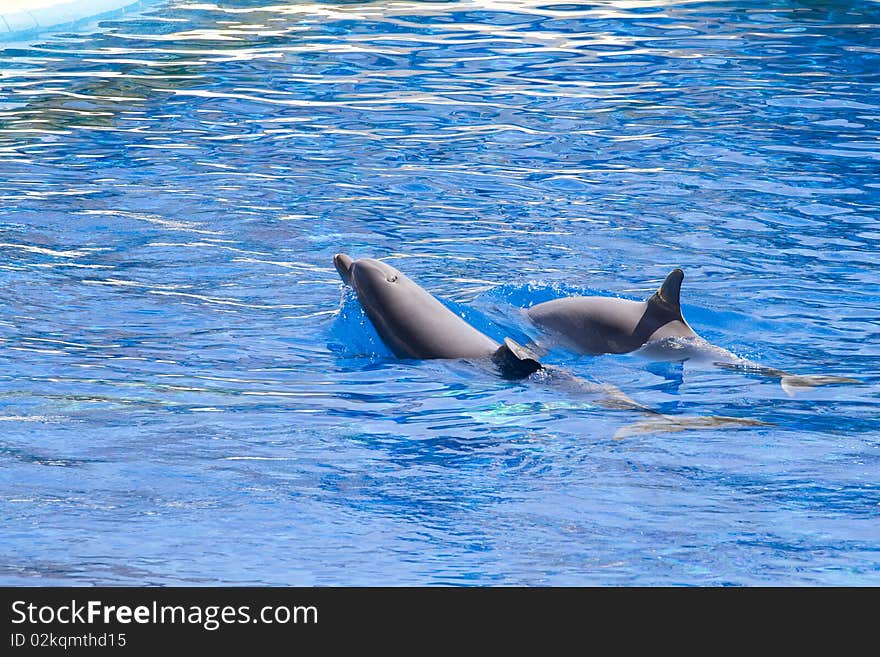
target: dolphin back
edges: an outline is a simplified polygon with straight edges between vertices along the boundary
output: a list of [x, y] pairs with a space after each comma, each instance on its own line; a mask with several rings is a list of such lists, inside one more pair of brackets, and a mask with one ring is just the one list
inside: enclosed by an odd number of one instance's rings
[[402, 287], [409, 286], [393, 303], [383, 304], [361, 299], [362, 305], [383, 340], [398, 357], [425, 359], [488, 358], [500, 347], [498, 343], [473, 327], [429, 293], [408, 278], [401, 277], [396, 284]]
[[567, 297], [542, 303], [528, 309], [526, 313], [530, 320], [539, 327], [561, 338], [563, 342], [580, 353], [596, 355], [606, 353], [628, 353], [642, 346], [653, 329], [647, 331], [642, 321], [647, 309], [647, 303], [612, 297]]
[[698, 337], [683, 318], [680, 303], [680, 291], [684, 275], [681, 269], [675, 269], [668, 275], [659, 289], [644, 302], [612, 297], [570, 297], [544, 302], [525, 311], [533, 323], [560, 336], [578, 351], [585, 354], [628, 353], [638, 349], [650, 342], [673, 337], [678, 338]]

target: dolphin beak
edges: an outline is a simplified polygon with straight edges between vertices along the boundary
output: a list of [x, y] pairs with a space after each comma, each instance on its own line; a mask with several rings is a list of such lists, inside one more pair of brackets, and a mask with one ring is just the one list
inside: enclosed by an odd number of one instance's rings
[[334, 255], [333, 262], [342, 280], [346, 284], [351, 284], [351, 271], [353, 263], [353, 259], [349, 256], [342, 253]]

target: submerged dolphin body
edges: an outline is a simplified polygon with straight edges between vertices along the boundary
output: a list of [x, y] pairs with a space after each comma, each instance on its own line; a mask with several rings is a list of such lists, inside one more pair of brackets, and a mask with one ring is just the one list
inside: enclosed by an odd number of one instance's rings
[[767, 425], [761, 421], [723, 416], [695, 417], [664, 415], [633, 400], [614, 385], [589, 382], [560, 368], [543, 366], [533, 352], [506, 337], [502, 345], [471, 326], [416, 283], [388, 264], [374, 259], [353, 259], [345, 254], [336, 254], [334, 264], [344, 283], [354, 288], [361, 305], [383, 341], [397, 357], [421, 359], [461, 359], [490, 360], [498, 367], [505, 378], [518, 379], [540, 372], [545, 380], [574, 392], [602, 395], [599, 404], [609, 408], [634, 410], [649, 414], [651, 419], [622, 429], [616, 434], [617, 438], [644, 433], [681, 431], [690, 428]]
[[583, 354], [627, 353], [636, 351], [640, 354], [656, 360], [691, 360], [709, 362], [720, 367], [779, 379], [782, 387], [791, 396], [800, 388], [839, 383], [858, 383], [856, 379], [844, 377], [820, 375], [797, 375], [749, 361], [709, 342], [697, 335], [683, 317], [680, 304], [680, 292], [684, 274], [681, 269], [675, 269], [668, 275], [659, 289], [644, 302], [610, 297], [570, 297], [553, 300], [536, 305], [526, 310], [527, 317], [537, 326], [563, 339], [564, 343]]

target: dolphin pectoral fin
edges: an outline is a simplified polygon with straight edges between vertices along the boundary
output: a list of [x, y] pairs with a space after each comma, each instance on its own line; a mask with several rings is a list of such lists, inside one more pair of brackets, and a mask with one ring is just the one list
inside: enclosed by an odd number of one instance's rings
[[762, 426], [772, 426], [772, 424], [758, 420], [743, 418], [720, 416], [671, 416], [658, 414], [651, 417], [620, 428], [614, 435], [614, 440], [622, 440], [629, 437], [655, 433], [672, 433], [695, 429], [715, 429]]
[[790, 397], [794, 397], [796, 393], [808, 388], [827, 385], [850, 384], [858, 384], [863, 382], [858, 379], [847, 377], [828, 375], [787, 375], [789, 374], [780, 377], [780, 383], [782, 388]]
[[492, 356], [492, 360], [501, 370], [503, 378], [516, 379], [524, 378], [543, 368], [536, 354], [529, 349], [520, 345], [509, 338], [505, 338], [504, 342]]
[[333, 262], [340, 276], [345, 284], [350, 284], [351, 278], [351, 268], [354, 260], [349, 256], [342, 253], [334, 255]]
[[535, 358], [542, 358], [548, 354], [548, 349], [534, 341], [529, 341], [523, 348], [530, 352]]
[[[522, 346], [520, 345], [510, 338], [504, 338], [504, 345], [511, 353], [515, 355], [517, 359], [524, 360], [532, 360], [537, 362], [539, 357], [531, 348]], [[538, 364], [540, 368], [540, 363], [538, 363]]]

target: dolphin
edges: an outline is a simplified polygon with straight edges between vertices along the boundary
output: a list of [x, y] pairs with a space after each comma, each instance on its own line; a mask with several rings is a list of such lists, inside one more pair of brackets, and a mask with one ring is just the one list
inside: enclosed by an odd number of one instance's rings
[[740, 357], [725, 349], [710, 343], [698, 335], [684, 319], [680, 304], [680, 295], [684, 274], [681, 269], [674, 269], [666, 278], [658, 290], [644, 301], [639, 301], [610, 297], [567, 297], [538, 304], [525, 311], [529, 319], [537, 326], [562, 339], [563, 343], [580, 353], [595, 355], [608, 353], [619, 354], [633, 352], [657, 360], [690, 360], [708, 362], [720, 367], [779, 379], [783, 390], [791, 396], [800, 388], [839, 383], [859, 383], [856, 378], [822, 375], [797, 375], [775, 368], [764, 366]]
[[603, 395], [598, 404], [609, 408], [633, 410], [649, 414], [652, 420], [621, 428], [615, 438], [660, 431], [681, 431], [691, 427], [764, 426], [768, 423], [749, 419], [720, 416], [701, 417], [669, 416], [638, 403], [614, 385], [592, 383], [556, 367], [545, 367], [534, 352], [507, 337], [501, 344], [471, 326], [429, 293], [392, 266], [378, 260], [367, 258], [355, 260], [343, 253], [334, 255], [334, 264], [343, 282], [354, 289], [361, 305], [383, 341], [398, 358], [490, 360], [497, 366], [505, 379], [521, 379], [539, 372], [545, 381], [557, 383], [572, 391]]
[[668, 275], [659, 289], [644, 302], [611, 297], [567, 297], [538, 304], [525, 311], [532, 322], [561, 336], [580, 353], [597, 355], [607, 353], [621, 354], [636, 350], [648, 343], [671, 337], [684, 338], [698, 337], [682, 316], [680, 305], [680, 290], [684, 275], [682, 269], [675, 269]]
[[336, 254], [334, 264], [343, 281], [354, 289], [361, 305], [383, 341], [397, 357], [419, 359], [453, 359], [490, 360], [496, 364], [505, 378], [523, 378], [542, 368], [537, 356], [508, 337], [500, 344], [467, 323], [433, 296], [395, 268], [378, 260], [367, 258], [355, 260], [345, 254]]

